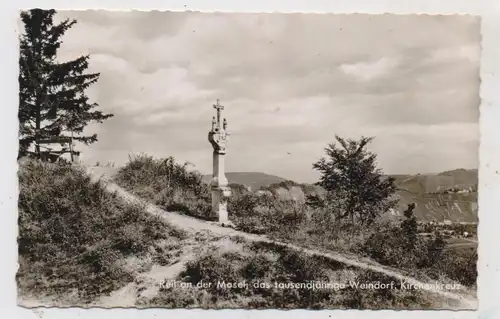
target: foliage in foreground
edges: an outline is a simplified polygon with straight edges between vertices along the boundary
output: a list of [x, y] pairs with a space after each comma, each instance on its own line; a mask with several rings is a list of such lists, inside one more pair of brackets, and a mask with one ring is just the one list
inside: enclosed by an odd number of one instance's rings
[[165, 246], [159, 243], [177, 241], [186, 235], [168, 226], [164, 221], [145, 212], [141, 207], [128, 205], [118, 199], [116, 195], [108, 193], [99, 183], [92, 182], [85, 173], [69, 166], [64, 166], [28, 161], [20, 165], [19, 176], [19, 262], [20, 266], [17, 276], [20, 294], [51, 295], [62, 295], [75, 294], [78, 300], [89, 301], [105, 293], [112, 291], [133, 280], [135, 271], [123, 266], [123, 262], [128, 257], [134, 256], [138, 258], [148, 255], [159, 262], [168, 256]]
[[182, 164], [177, 163], [173, 157], [169, 157], [165, 159], [156, 159], [150, 156], [143, 155], [131, 156], [127, 165], [121, 168], [115, 177], [115, 181], [124, 188], [131, 191], [139, 196], [149, 200], [167, 210], [181, 212], [196, 217], [208, 220], [216, 218], [211, 214], [210, 196], [207, 185], [203, 183], [201, 174], [195, 171], [188, 170], [188, 163]]
[[[238, 229], [246, 232], [269, 235], [269, 237], [296, 243], [305, 246], [316, 247], [365, 255], [385, 265], [402, 269], [414, 276], [427, 280], [447, 280], [457, 281], [467, 286], [475, 286], [477, 274], [476, 266], [477, 256], [476, 251], [443, 251], [444, 243], [440, 237], [425, 239], [418, 236], [416, 219], [413, 213], [414, 206], [410, 205], [405, 213], [406, 219], [399, 224], [391, 223], [376, 219], [359, 224], [352, 224], [350, 218], [345, 218], [345, 201], [339, 200], [339, 194], [335, 194], [333, 190], [325, 196], [317, 196], [304, 203], [280, 198], [275, 190], [279, 188], [289, 189], [297, 185], [289, 182], [264, 189], [259, 192], [253, 192], [240, 185], [231, 185], [233, 194], [229, 201], [228, 209], [231, 213], [231, 219]], [[134, 158], [120, 172], [117, 179], [120, 184], [166, 208], [206, 219], [210, 214], [210, 199], [207, 185], [202, 182], [200, 174], [188, 171], [186, 165], [179, 165], [171, 158], [164, 160], [144, 156]], [[381, 205], [372, 207], [374, 217], [381, 215], [386, 208], [392, 204], [390, 198], [381, 198]], [[176, 192], [186, 195], [178, 198], [168, 195]], [[221, 265], [215, 265], [219, 269], [226, 269]], [[208, 302], [205, 295], [203, 302]]]
[[[297, 185], [292, 182], [284, 182], [256, 192], [249, 191], [240, 185], [232, 185], [233, 193], [228, 205], [231, 218], [237, 229], [247, 232], [267, 235], [272, 238], [294, 242], [305, 246], [316, 247], [365, 255], [385, 265], [406, 270], [412, 275], [426, 279], [438, 279], [445, 277], [468, 286], [475, 286], [477, 274], [477, 251], [444, 251], [444, 242], [439, 236], [429, 239], [418, 237], [416, 218], [413, 214], [414, 205], [410, 205], [404, 214], [407, 218], [400, 223], [385, 222], [380, 216], [395, 204], [392, 196], [395, 190], [393, 179], [384, 179], [383, 174], [375, 165], [376, 156], [364, 148], [372, 140], [364, 137], [361, 141], [345, 140], [337, 137], [340, 148], [332, 144], [326, 151], [329, 158], [321, 160], [313, 166], [323, 173], [319, 185], [326, 188], [326, 193], [309, 195], [305, 203], [281, 198], [276, 190], [280, 188], [289, 189]], [[210, 199], [207, 185], [202, 182], [200, 174], [188, 171], [186, 165], [179, 165], [171, 158], [164, 160], [143, 156], [132, 159], [119, 173], [117, 180], [121, 185], [149, 199], [169, 210], [174, 210], [205, 219], [215, 218], [210, 212]], [[184, 195], [179, 197], [172, 196], [176, 193]]]
[[[360, 289], [350, 285], [351, 282], [366, 283], [379, 282], [389, 284], [394, 281], [394, 288], [401, 288], [400, 283], [389, 278], [367, 271], [349, 269], [344, 265], [319, 257], [310, 256], [278, 246], [270, 244], [255, 243], [245, 245], [242, 251], [220, 251], [215, 248], [189, 263], [178, 279], [191, 284], [191, 288], [182, 289], [167, 287], [161, 289], [157, 297], [147, 302], [147, 306], [174, 307], [231, 308], [274, 308], [289, 309], [294, 308], [325, 309], [354, 308], [365, 309], [430, 308], [442, 306], [439, 302], [417, 290], [379, 289]], [[275, 282], [283, 284], [314, 284], [336, 283], [336, 287], [309, 289], [307, 287], [295, 288], [276, 286]], [[204, 288], [196, 285], [200, 283], [205, 283]], [[223, 283], [236, 285], [231, 288]], [[238, 287], [237, 283], [246, 283]], [[211, 283], [210, 287], [205, 285]]]
[[305, 246], [355, 253], [369, 257], [385, 265], [405, 270], [417, 277], [435, 280], [445, 278], [453, 281], [457, 281], [466, 286], [475, 286], [477, 275], [477, 250], [445, 250], [446, 243], [440, 235], [429, 238], [418, 237], [416, 219], [413, 213], [414, 206], [410, 205], [405, 212], [406, 218], [400, 222], [395, 223], [382, 221], [378, 221], [368, 226], [352, 225], [347, 220], [335, 218], [336, 214], [326, 208], [312, 208], [306, 205], [299, 205], [291, 201], [280, 201], [279, 198], [268, 195], [259, 195], [250, 192], [235, 198], [230, 202], [230, 210], [233, 214], [232, 219], [241, 229], [248, 232], [265, 234], [276, 239], [289, 241]]
[[470, 287], [476, 286], [477, 274], [477, 249], [461, 250], [445, 250], [446, 243], [438, 233], [432, 238], [427, 238], [418, 236], [416, 219], [413, 214], [414, 204], [410, 204], [404, 213], [406, 219], [399, 224], [388, 224], [383, 228], [371, 234], [363, 244], [360, 251], [370, 257], [382, 264], [403, 269], [422, 274], [431, 279], [440, 279], [444, 277]]

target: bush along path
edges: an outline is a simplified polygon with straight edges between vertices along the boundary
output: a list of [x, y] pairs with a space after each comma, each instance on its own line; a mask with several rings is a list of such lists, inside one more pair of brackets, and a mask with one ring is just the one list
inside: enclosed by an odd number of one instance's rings
[[130, 193], [111, 181], [112, 176], [117, 170], [113, 168], [103, 167], [85, 167], [86, 171], [93, 180], [100, 180], [109, 192], [115, 193], [130, 203], [140, 204], [144, 205], [149, 213], [163, 218], [174, 227], [184, 230], [193, 235], [202, 232], [209, 232], [212, 236], [219, 237], [238, 237], [251, 242], [261, 242], [279, 246], [283, 246], [300, 252], [307, 255], [319, 256], [353, 267], [363, 270], [368, 270], [394, 279], [399, 282], [403, 282], [408, 285], [412, 285], [416, 287], [420, 290], [444, 299], [457, 301], [460, 305], [458, 308], [462, 310], [472, 310], [477, 308], [477, 298], [468, 291], [464, 290], [456, 290], [450, 291], [442, 288], [434, 282], [430, 283], [420, 281], [404, 274], [400, 271], [380, 264], [372, 260], [337, 252], [306, 248], [296, 245], [271, 239], [263, 235], [257, 235], [243, 232], [232, 229], [184, 215], [173, 212], [168, 212], [157, 207], [141, 199]]

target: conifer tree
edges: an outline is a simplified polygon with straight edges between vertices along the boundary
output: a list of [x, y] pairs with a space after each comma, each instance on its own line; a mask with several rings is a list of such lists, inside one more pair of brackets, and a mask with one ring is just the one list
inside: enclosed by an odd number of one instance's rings
[[[85, 92], [87, 88], [98, 81], [99, 73], [86, 73], [89, 63], [89, 56], [85, 55], [71, 61], [61, 62], [56, 61], [57, 52], [62, 43], [62, 38], [66, 31], [78, 21], [67, 19], [55, 25], [54, 20], [55, 10], [32, 9], [21, 13], [24, 30], [20, 37], [19, 78], [19, 133], [19, 156], [25, 155], [29, 147], [38, 139], [61, 137], [67, 137], [71, 134], [75, 134], [74, 139], [88, 145], [97, 141], [97, 134], [84, 136], [84, 129], [90, 122], [100, 122], [113, 116], [112, 114], [105, 114], [97, 109], [98, 104], [90, 102]], [[40, 151], [37, 145], [36, 152]]]

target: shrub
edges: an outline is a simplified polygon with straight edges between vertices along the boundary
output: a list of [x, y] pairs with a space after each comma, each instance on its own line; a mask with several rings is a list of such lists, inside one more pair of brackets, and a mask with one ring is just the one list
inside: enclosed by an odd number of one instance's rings
[[363, 246], [364, 251], [368, 256], [385, 265], [410, 269], [416, 269], [420, 262], [420, 258], [426, 254], [425, 247], [422, 242], [415, 243], [413, 249], [409, 250], [405, 244], [406, 240], [405, 233], [399, 228], [395, 227], [381, 232], [372, 234], [366, 241]]
[[428, 249], [428, 243], [423, 239], [418, 237], [418, 227], [416, 219], [413, 213], [416, 204], [410, 204], [404, 212], [405, 219], [398, 226], [388, 225], [383, 229], [374, 233], [368, 238], [364, 244], [364, 251], [372, 258], [384, 264], [397, 267], [402, 267], [408, 269], [413, 269], [419, 267], [423, 263], [427, 261]]
[[297, 203], [291, 200], [282, 200], [276, 199], [273, 195], [266, 193], [260, 195], [252, 192], [248, 192], [244, 194], [233, 196], [229, 199], [228, 209], [231, 214], [231, 218], [238, 229], [247, 232], [261, 234], [267, 234], [277, 236], [281, 236], [285, 233], [293, 232], [306, 217], [305, 206]]
[[362, 250], [370, 257], [385, 265], [396, 267], [411, 271], [421, 275], [425, 275], [434, 279], [438, 279], [443, 276], [467, 286], [475, 286], [477, 275], [477, 250], [444, 250], [446, 243], [440, 234], [436, 233], [433, 238], [423, 238], [418, 236], [417, 231], [417, 224], [412, 212], [415, 206], [410, 204], [408, 208], [405, 212], [406, 219], [402, 221], [399, 226], [387, 226], [383, 229], [374, 232], [366, 241], [363, 245]]
[[[233, 283], [240, 281], [241, 277], [238, 266], [244, 261], [245, 257], [233, 252], [218, 253], [217, 250], [215, 253], [207, 254], [196, 260], [188, 263], [180, 276], [184, 278], [184, 280], [195, 285], [201, 281], [213, 284], [207, 290], [215, 294], [227, 296], [229, 293], [229, 289], [221, 289], [217, 284], [218, 281], [223, 281]], [[241, 292], [243, 289], [238, 289], [234, 292]]]
[[208, 220], [214, 220], [215, 216], [212, 215], [210, 202], [211, 200], [208, 186], [202, 180], [202, 175], [196, 171], [192, 171], [188, 170], [189, 163], [178, 164], [172, 156], [165, 159], [156, 159], [150, 156], [142, 155], [137, 156], [131, 156], [128, 163], [118, 171], [115, 180], [118, 184], [144, 198], [170, 211], [176, 211], [196, 217]]
[[477, 263], [478, 259], [477, 248], [472, 249], [446, 250], [441, 257], [431, 269], [437, 271], [437, 273], [442, 274], [453, 280], [457, 281], [464, 285], [475, 288], [478, 274], [477, 269]]
[[245, 194], [249, 192], [247, 188], [243, 185], [235, 183], [229, 183], [228, 187], [229, 186], [230, 187], [232, 194], [232, 196], [239, 196]]
[[[157, 297], [148, 306], [223, 308], [278, 308], [282, 309], [301, 308], [316, 309], [361, 308], [382, 309], [386, 307], [399, 308], [425, 306], [431, 307], [435, 305], [433, 300], [427, 299], [419, 292], [408, 293], [398, 290], [370, 289], [357, 289], [350, 286], [348, 281], [369, 282], [377, 281], [390, 282], [391, 278], [365, 271], [357, 271], [351, 276], [346, 276], [346, 266], [322, 257], [310, 256], [272, 243], [250, 243], [240, 252], [221, 252], [216, 249], [212, 249], [186, 265], [185, 270], [180, 276], [182, 280], [192, 283], [192, 289], [163, 289]], [[286, 284], [328, 283], [333, 279], [337, 283], [343, 283], [347, 286], [343, 289], [323, 288], [316, 289], [306, 288], [288, 288], [276, 286], [275, 283]], [[223, 282], [228, 283], [247, 283], [246, 287], [226, 288], [216, 284]], [[201, 281], [213, 284], [209, 287], [200, 288], [195, 285]]]

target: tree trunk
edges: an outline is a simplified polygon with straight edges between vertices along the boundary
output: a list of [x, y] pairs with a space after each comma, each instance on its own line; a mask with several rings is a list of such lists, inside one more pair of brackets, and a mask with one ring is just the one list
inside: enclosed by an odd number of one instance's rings
[[40, 99], [38, 95], [35, 100], [36, 115], [35, 122], [36, 125], [35, 130], [35, 151], [40, 157], [40, 147], [38, 143], [39, 138], [40, 139], [41, 119], [41, 108]]

